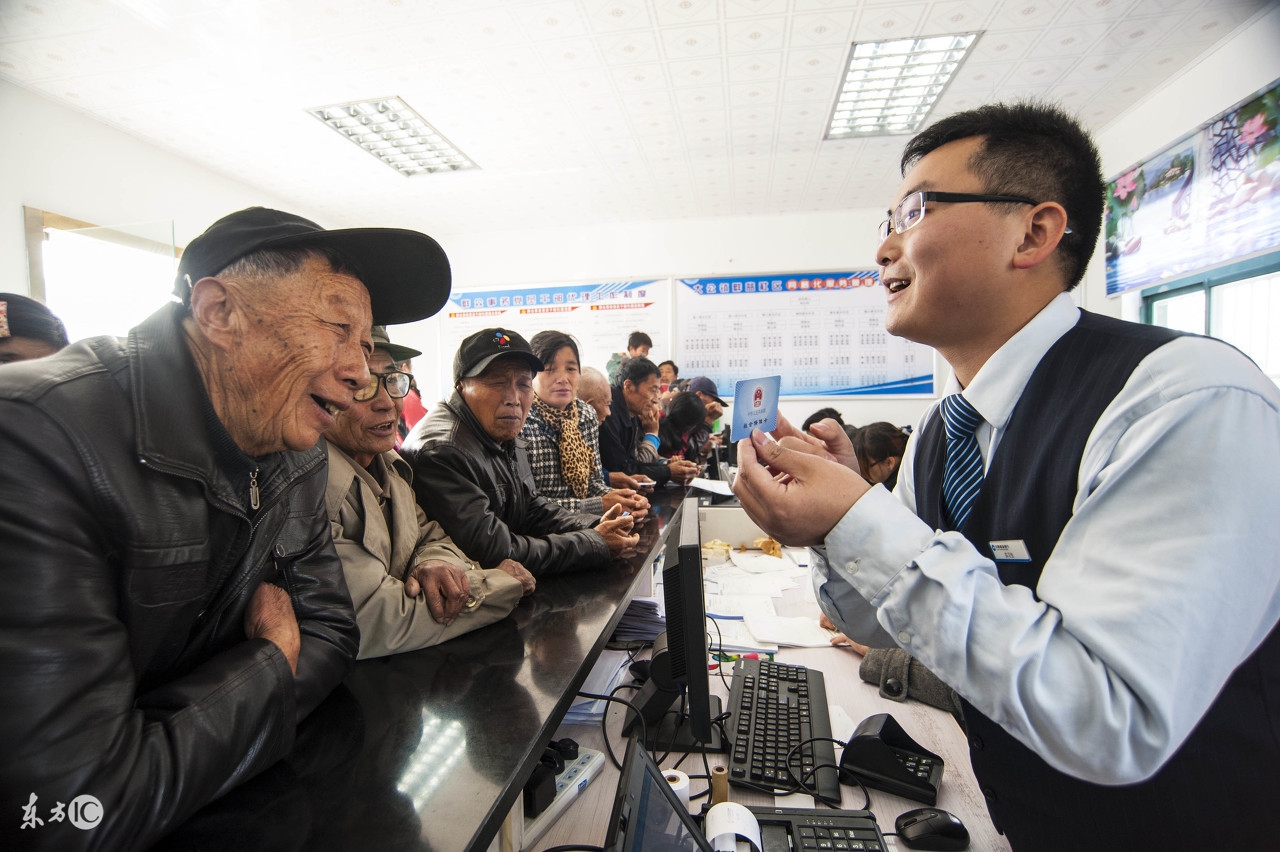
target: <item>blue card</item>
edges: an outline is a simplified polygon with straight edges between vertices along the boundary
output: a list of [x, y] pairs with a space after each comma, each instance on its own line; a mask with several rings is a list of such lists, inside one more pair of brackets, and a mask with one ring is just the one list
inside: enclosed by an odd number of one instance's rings
[[739, 440], [748, 437], [752, 429], [758, 428], [765, 432], [771, 432], [777, 427], [778, 407], [780, 392], [780, 375], [737, 381], [731, 415], [731, 425], [733, 440]]

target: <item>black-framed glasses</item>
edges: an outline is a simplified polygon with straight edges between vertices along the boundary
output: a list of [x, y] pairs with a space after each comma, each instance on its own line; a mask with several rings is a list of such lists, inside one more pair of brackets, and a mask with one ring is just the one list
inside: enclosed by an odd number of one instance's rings
[[[953, 203], [970, 203], [975, 202], [1028, 204], [1034, 206], [1041, 203], [1027, 197], [995, 194], [980, 194], [925, 191], [918, 191], [905, 197], [894, 210], [888, 212], [889, 217], [879, 225], [879, 236], [882, 241], [888, 237], [891, 227], [896, 233], [901, 234], [918, 224], [925, 216], [930, 201]], [[1071, 232], [1069, 227], [1066, 232]]]
[[354, 397], [355, 401], [367, 401], [373, 399], [378, 393], [380, 384], [385, 386], [388, 394], [393, 400], [405, 397], [410, 389], [413, 381], [413, 375], [400, 371], [389, 371], [384, 373], [370, 373], [370, 379], [367, 385], [355, 392]]

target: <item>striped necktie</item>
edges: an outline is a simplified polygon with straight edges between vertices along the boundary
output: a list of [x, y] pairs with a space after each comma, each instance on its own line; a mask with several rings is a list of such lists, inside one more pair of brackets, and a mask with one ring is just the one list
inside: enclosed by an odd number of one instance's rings
[[975, 435], [976, 428], [984, 419], [962, 395], [957, 393], [943, 399], [940, 406], [946, 429], [947, 451], [942, 490], [945, 516], [951, 519], [951, 529], [960, 529], [968, 518], [973, 502], [981, 488], [984, 476], [982, 459]]

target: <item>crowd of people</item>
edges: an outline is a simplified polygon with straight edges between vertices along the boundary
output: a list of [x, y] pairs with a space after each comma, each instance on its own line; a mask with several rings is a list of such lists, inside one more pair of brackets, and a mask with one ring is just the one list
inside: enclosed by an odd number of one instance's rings
[[[6, 593], [1, 603], [0, 798], [14, 814], [33, 787], [55, 797], [93, 788], [112, 799], [94, 842], [110, 848], [145, 848], [212, 800], [289, 753], [296, 725], [344, 678], [354, 660], [426, 648], [506, 617], [549, 576], [598, 569], [636, 547], [653, 488], [691, 483], [719, 444], [739, 439], [735, 493], [749, 516], [782, 543], [813, 546], [813, 580], [824, 619], [866, 657], [861, 672], [891, 697], [929, 699], [963, 720], [991, 817], [1018, 850], [1068, 848], [1081, 814], [1119, 845], [1134, 839], [1128, 816], [1140, 811], [1173, 828], [1140, 842], [1183, 849], [1177, 814], [1193, 801], [1216, 814], [1266, 812], [1269, 762], [1280, 742], [1280, 578], [1274, 492], [1280, 477], [1280, 393], [1243, 355], [1217, 342], [1080, 312], [1069, 299], [1096, 245], [1102, 211], [1100, 166], [1089, 135], [1058, 109], [1028, 104], [975, 109], [940, 121], [907, 143], [902, 186], [877, 248], [890, 333], [933, 346], [953, 369], [946, 396], [909, 429], [882, 422], [850, 427], [836, 409], [822, 409], [797, 428], [781, 417], [774, 436], [726, 434], [725, 401], [708, 376], [681, 378], [675, 361], [651, 362], [652, 338], [638, 330], [602, 371], [583, 364], [576, 339], [560, 331], [478, 330], [456, 349], [449, 398], [424, 407], [410, 365], [422, 353], [391, 341], [387, 327], [433, 316], [451, 292], [450, 263], [431, 236], [397, 228], [326, 229], [296, 215], [253, 207], [216, 221], [182, 253], [172, 301], [120, 339], [101, 337], [74, 342], [43, 304], [0, 292], [0, 548]], [[1256, 838], [1243, 819], [1215, 841], [1244, 849]], [[18, 820], [0, 822], [0, 846], [11, 847]]]

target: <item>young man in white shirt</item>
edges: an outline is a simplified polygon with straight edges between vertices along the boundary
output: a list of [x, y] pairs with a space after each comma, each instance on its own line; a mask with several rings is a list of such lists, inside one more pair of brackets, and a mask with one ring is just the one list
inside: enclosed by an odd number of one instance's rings
[[[962, 696], [973, 764], [994, 821], [1017, 850], [1197, 848], [1211, 835], [1219, 848], [1263, 848], [1271, 763], [1280, 756], [1280, 523], [1280, 392], [1247, 358], [1223, 343], [1080, 312], [1067, 294], [1080, 280], [1098, 238], [1105, 192], [1097, 154], [1085, 130], [1053, 107], [991, 105], [943, 119], [910, 141], [902, 159], [904, 177], [877, 250], [890, 333], [934, 346], [954, 369], [943, 404], [926, 412], [909, 443], [895, 495], [862, 480], [843, 431], [821, 423], [806, 436], [783, 422], [777, 444], [757, 432], [741, 444], [736, 491], [751, 518], [785, 544], [813, 544], [826, 582], [858, 593], [830, 597], [863, 611], [842, 613], [845, 627], [880, 627]], [[978, 426], [972, 435], [944, 423], [943, 409]], [[1213, 827], [1190, 828], [1192, 812]]]

